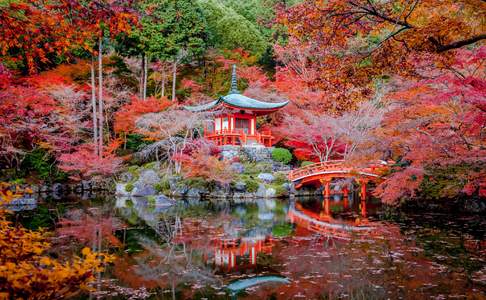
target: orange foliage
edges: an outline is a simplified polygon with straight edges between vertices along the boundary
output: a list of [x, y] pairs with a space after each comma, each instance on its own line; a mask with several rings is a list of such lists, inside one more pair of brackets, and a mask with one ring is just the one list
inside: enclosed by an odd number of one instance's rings
[[[6, 218], [9, 212], [0, 207], [0, 298], [5, 299], [61, 299], [79, 294], [81, 290], [88, 290], [87, 284], [95, 279], [96, 272], [103, 272], [104, 264], [113, 261], [113, 256], [102, 253], [94, 253], [88, 248], [81, 249], [81, 257], [75, 256], [69, 260], [54, 259], [47, 255], [50, 245], [44, 231], [32, 231], [19, 226], [15, 226]], [[8, 185], [0, 183], [0, 204], [13, 199], [11, 198], [21, 196], [18, 194], [14, 196], [8, 189]]]
[[136, 131], [135, 123], [138, 118], [143, 115], [149, 113], [153, 113], [160, 112], [166, 109], [171, 106], [171, 102], [166, 99], [157, 99], [154, 97], [150, 97], [144, 101], [137, 98], [133, 97], [131, 102], [121, 107], [119, 111], [115, 115], [115, 122], [114, 126], [115, 132], [120, 133], [128, 134]]

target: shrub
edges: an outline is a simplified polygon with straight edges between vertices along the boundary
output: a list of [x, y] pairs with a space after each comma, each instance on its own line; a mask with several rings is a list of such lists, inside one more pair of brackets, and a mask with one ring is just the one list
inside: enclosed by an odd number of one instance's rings
[[285, 173], [281, 172], [276, 172], [278, 173], [274, 173], [274, 184], [282, 185], [288, 181], [287, 175]]
[[125, 187], [125, 191], [129, 192], [133, 191], [134, 187], [133, 183], [129, 182], [131, 183], [127, 183]]
[[282, 148], [275, 148], [272, 152], [272, 156], [273, 160], [287, 164], [292, 160], [292, 155], [288, 149]]
[[182, 183], [190, 188], [206, 189], [210, 189], [211, 185], [211, 182], [207, 181], [205, 178], [199, 177], [192, 177], [184, 179]]
[[125, 144], [126, 149], [134, 152], [140, 150], [153, 142], [146, 140], [144, 136], [140, 134], [128, 134], [126, 137], [126, 146]]
[[314, 164], [314, 162], [308, 161], [302, 161], [301, 163], [301, 167], [304, 167], [309, 165]]
[[274, 187], [276, 191], [276, 195], [277, 197], [281, 197], [287, 195], [287, 189], [285, 188], [281, 185], [278, 185], [274, 186]]
[[166, 192], [170, 190], [170, 184], [168, 179], [164, 178], [159, 182], [160, 183], [155, 184], [154, 188], [157, 192], [162, 193]]
[[248, 192], [252, 193], [257, 191], [259, 187], [259, 182], [254, 179], [248, 178], [244, 180], [245, 184], [246, 184], [246, 188], [247, 192]]
[[54, 157], [44, 149], [37, 148], [27, 154], [21, 164], [22, 173], [21, 176], [26, 176], [33, 171], [41, 180], [61, 181], [66, 179], [67, 175], [56, 167]]

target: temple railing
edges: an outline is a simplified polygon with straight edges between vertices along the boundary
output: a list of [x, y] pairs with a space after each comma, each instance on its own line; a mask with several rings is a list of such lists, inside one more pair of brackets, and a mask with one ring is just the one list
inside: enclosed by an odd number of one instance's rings
[[266, 130], [259, 132], [258, 131], [253, 134], [247, 133], [242, 129], [223, 129], [219, 130], [204, 130], [204, 138], [211, 140], [215, 142], [219, 145], [232, 145], [237, 144], [237, 139], [240, 144], [246, 144], [249, 140], [253, 140], [268, 147], [271, 146], [272, 140], [274, 139], [270, 130]]

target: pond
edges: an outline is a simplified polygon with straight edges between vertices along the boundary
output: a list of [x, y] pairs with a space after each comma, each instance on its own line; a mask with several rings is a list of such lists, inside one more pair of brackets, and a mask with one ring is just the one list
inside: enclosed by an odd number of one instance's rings
[[442, 299], [446, 298], [473, 299], [485, 299], [486, 279], [485, 218], [481, 216], [457, 216], [427, 213], [397, 213], [385, 208], [375, 199], [360, 200], [352, 194], [348, 197], [336, 195], [326, 201], [318, 198], [232, 202], [180, 200], [174, 204], [162, 198], [119, 198], [100, 196], [89, 199], [41, 200], [36, 207], [17, 215], [18, 220], [30, 228], [49, 226], [54, 232], [52, 255], [61, 256], [86, 246], [114, 253], [118, 259], [102, 274], [98, 274], [92, 293], [79, 298], [138, 299], [406, 299]]

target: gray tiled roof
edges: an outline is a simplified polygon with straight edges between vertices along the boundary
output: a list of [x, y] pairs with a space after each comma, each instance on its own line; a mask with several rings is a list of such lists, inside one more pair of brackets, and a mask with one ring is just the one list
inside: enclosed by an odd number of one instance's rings
[[237, 108], [248, 109], [255, 109], [272, 110], [281, 108], [285, 106], [289, 103], [288, 101], [276, 103], [265, 102], [250, 98], [240, 94], [233, 93], [228, 95], [221, 97], [217, 100], [204, 104], [196, 106], [186, 106], [185, 109], [195, 112], [199, 112], [209, 110], [216, 107], [223, 102], [229, 105]]

